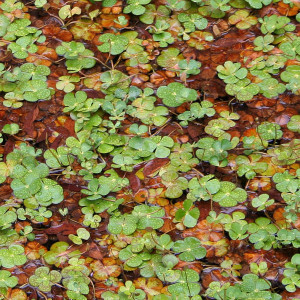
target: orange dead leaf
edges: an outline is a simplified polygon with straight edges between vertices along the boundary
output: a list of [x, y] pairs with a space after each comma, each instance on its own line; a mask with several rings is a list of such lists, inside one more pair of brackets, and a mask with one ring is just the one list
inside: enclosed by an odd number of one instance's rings
[[267, 177], [257, 177], [255, 178], [250, 180], [248, 187], [250, 189], [254, 191], [256, 191], [260, 189], [263, 191], [267, 191], [271, 189], [271, 178]]
[[199, 222], [198, 223], [194, 228], [188, 229], [183, 232], [183, 237], [187, 237], [192, 236], [196, 237], [202, 241], [206, 241], [215, 242], [220, 240], [225, 237], [224, 236], [223, 226], [222, 224], [208, 223], [207, 220], [203, 220]]
[[144, 290], [144, 291], [148, 297], [149, 300], [150, 300], [154, 297], [153, 296], [161, 294], [161, 289], [162, 291], [163, 286], [162, 282], [157, 278], [148, 278], [150, 279], [142, 278], [141, 277], [135, 280], [134, 281], [135, 287], [140, 289]]
[[116, 260], [113, 258], [103, 258], [102, 262], [98, 260], [96, 260], [90, 264], [93, 271], [93, 276], [96, 280], [103, 281], [109, 278], [110, 277], [118, 277], [121, 273], [121, 268], [118, 264]]
[[28, 259], [31, 260], [35, 260], [40, 258], [43, 254], [47, 252], [47, 248], [43, 246], [37, 242], [35, 241], [31, 241], [33, 242], [28, 242], [26, 246], [25, 247], [25, 253]]

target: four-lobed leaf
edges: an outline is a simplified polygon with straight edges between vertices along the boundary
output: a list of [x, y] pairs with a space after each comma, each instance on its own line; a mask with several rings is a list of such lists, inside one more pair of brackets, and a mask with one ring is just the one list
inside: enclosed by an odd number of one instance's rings
[[47, 267], [40, 267], [35, 270], [34, 276], [33, 274], [29, 279], [29, 284], [35, 287], [36, 287], [42, 292], [50, 292], [53, 285], [61, 281], [62, 276], [59, 271], [53, 270], [51, 270]]
[[245, 201], [247, 197], [247, 193], [244, 189], [236, 187], [234, 183], [226, 181], [222, 181], [224, 182], [221, 182], [219, 191], [213, 196], [213, 201], [218, 202], [221, 206], [226, 207], [232, 207], [236, 205], [240, 202], [244, 202]]
[[183, 240], [179, 240], [174, 243], [173, 250], [178, 253], [181, 253], [178, 258], [184, 261], [193, 261], [196, 259], [202, 259], [206, 254], [206, 250], [205, 248], [201, 246], [201, 243], [199, 239], [192, 237], [188, 237]]
[[98, 47], [99, 51], [106, 53], [108, 52], [113, 55], [117, 55], [123, 52], [126, 48], [129, 42], [128, 38], [125, 36], [120, 35], [116, 35], [109, 33], [107, 33], [100, 36], [99, 40], [102, 44]]
[[174, 83], [171, 83], [166, 86], [162, 86], [158, 88], [157, 92], [157, 96], [162, 99], [163, 103], [167, 106], [172, 107], [177, 107], [186, 102], [191, 101], [189, 102], [195, 101], [198, 97], [196, 90], [188, 88], [186, 88], [183, 84], [176, 82], [172, 82]]

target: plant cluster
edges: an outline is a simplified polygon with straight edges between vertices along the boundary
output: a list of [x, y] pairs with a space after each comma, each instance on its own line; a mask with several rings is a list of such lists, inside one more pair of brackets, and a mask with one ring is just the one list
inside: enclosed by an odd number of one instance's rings
[[94, 0], [65, 2], [38, 0], [34, 1], [2, 0], [0, 4], [0, 101], [0, 299], [56, 299], [87, 300], [92, 299], [115, 300], [136, 299], [163, 300], [298, 299], [300, 291], [300, 263], [297, 251], [300, 245], [300, 168], [300, 117], [295, 109], [300, 91], [300, 40], [297, 30], [300, 21], [299, 4], [297, 0], [169, 0], [159, 3], [149, 0]]

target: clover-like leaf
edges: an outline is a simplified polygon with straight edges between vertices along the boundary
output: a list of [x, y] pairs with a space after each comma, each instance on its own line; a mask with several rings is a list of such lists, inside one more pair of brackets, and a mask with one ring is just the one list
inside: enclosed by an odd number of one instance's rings
[[280, 74], [280, 78], [285, 82], [289, 82], [288, 83], [286, 86], [290, 91], [291, 89], [294, 94], [298, 93], [300, 89], [300, 75], [299, 77], [300, 70], [300, 66], [296, 65], [290, 65], [286, 67], [285, 71]]
[[88, 240], [90, 237], [90, 233], [84, 228], [81, 228], [77, 229], [77, 235], [71, 234], [68, 235], [69, 239], [75, 244], [80, 245], [82, 244], [82, 240]]
[[297, 37], [292, 41], [287, 41], [280, 44], [279, 49], [283, 51], [285, 56], [290, 59], [294, 59], [299, 57], [300, 55], [300, 38], [298, 37]]
[[228, 154], [227, 150], [228, 150], [232, 149], [233, 145], [230, 141], [226, 139], [222, 139], [221, 141], [217, 140], [217, 141], [212, 138], [208, 137], [207, 138], [203, 138], [198, 141], [197, 146], [199, 148], [196, 153], [197, 157], [201, 160], [205, 161], [209, 161], [212, 165], [219, 166], [226, 166], [228, 162], [226, 158]]
[[207, 175], [199, 179], [197, 178], [193, 178], [190, 180], [188, 185], [189, 189], [188, 198], [194, 201], [199, 200], [201, 199], [206, 201], [207, 200], [211, 199], [212, 195], [216, 194], [220, 189], [220, 181], [217, 179], [213, 179], [214, 175]]
[[243, 79], [247, 76], [248, 72], [246, 68], [241, 68], [241, 64], [239, 63], [234, 63], [230, 61], [226, 61], [224, 64], [224, 66], [221, 65], [217, 66], [218, 76], [222, 79], [223, 79], [225, 83], [229, 84], [229, 83], [233, 84], [238, 82], [239, 80]]
[[234, 183], [226, 181], [222, 181], [220, 186], [220, 190], [214, 195], [213, 196], [213, 200], [217, 202], [222, 206], [227, 207], [231, 207], [235, 206], [238, 202], [243, 202], [247, 199], [247, 194], [245, 190], [241, 188], [237, 188]]
[[237, 83], [233, 84], [227, 84], [225, 88], [226, 91], [229, 95], [236, 96], [237, 99], [243, 101], [247, 101], [252, 99], [254, 95], [258, 94], [260, 89], [259, 88], [257, 84], [251, 83], [251, 82], [248, 78], [244, 78], [244, 79], [238, 81]]
[[12, 124], [5, 124], [3, 128], [2, 127], [2, 132], [6, 134], [14, 135], [18, 133], [20, 129], [18, 124], [14, 123], [10, 123]]
[[11, 245], [6, 249], [4, 248], [0, 249], [0, 259], [1, 265], [5, 268], [11, 268], [15, 266], [20, 266], [26, 263], [27, 259], [25, 255], [24, 254], [24, 248], [20, 245]]
[[[180, 13], [178, 16], [178, 20], [182, 23], [185, 29], [185, 33], [192, 32], [194, 32], [196, 29], [201, 30], [205, 29], [207, 27], [208, 23], [207, 19], [206, 19], [202, 16], [199, 14], [190, 14]], [[185, 36], [184, 34], [184, 39], [186, 39]]]
[[37, 52], [38, 48], [33, 42], [33, 37], [31, 36], [22, 36], [15, 41], [17, 42], [11, 42], [13, 43], [9, 44], [7, 48], [12, 51], [13, 55], [17, 58], [20, 59], [24, 59], [28, 57], [29, 53], [33, 53]]
[[174, 243], [173, 250], [178, 253], [180, 253], [179, 258], [184, 261], [193, 261], [196, 259], [200, 259], [206, 256], [206, 252], [205, 248], [201, 246], [201, 243], [199, 239], [192, 237], [188, 237], [183, 240], [179, 240]]
[[294, 132], [296, 132], [300, 133], [300, 115], [294, 115], [294, 117], [293, 115], [287, 125], [288, 129]]
[[240, 155], [236, 157], [236, 162], [238, 166], [237, 174], [240, 176], [244, 176], [248, 179], [251, 179], [255, 177], [256, 173], [262, 173], [267, 170], [268, 166], [269, 165], [265, 162], [260, 162], [261, 156], [262, 155], [256, 154], [251, 154], [248, 156]]
[[43, 256], [45, 260], [48, 264], [57, 266], [57, 267], [67, 262], [73, 257], [80, 257], [80, 251], [76, 250], [71, 252], [65, 251], [69, 248], [69, 244], [61, 241], [62, 242], [57, 242], [52, 245], [51, 244], [50, 250], [46, 252]]
[[20, 179], [14, 179], [11, 184], [11, 188], [12, 188], [15, 195], [17, 197], [21, 199], [26, 199], [40, 191], [41, 187], [42, 187], [42, 183], [40, 179], [35, 177], [30, 174], [27, 174], [24, 178]]
[[1, 37], [5, 35], [7, 31], [8, 25], [9, 27], [10, 22], [9, 18], [6, 15], [2, 14], [0, 16], [0, 35]]
[[204, 117], [206, 114], [209, 118], [215, 114], [215, 110], [212, 103], [206, 100], [205, 100], [198, 103], [192, 103], [190, 107], [190, 111], [186, 111], [178, 116], [178, 119], [181, 120], [180, 123], [181, 125], [186, 126], [188, 125], [188, 122], [191, 122], [196, 119], [200, 119]]
[[280, 83], [274, 78], [268, 78], [266, 79], [265, 79], [261, 82], [258, 84], [260, 88], [260, 92], [266, 97], [268, 98], [272, 98], [278, 96], [278, 95], [283, 93], [286, 89], [285, 85], [281, 83]]
[[167, 136], [162, 137], [158, 136], [153, 136], [152, 139], [157, 145], [155, 152], [155, 156], [158, 158], [165, 158], [169, 156], [171, 151], [170, 148], [172, 148], [174, 144], [174, 143], [173, 139]]
[[117, 89], [126, 89], [129, 85], [130, 81], [127, 75], [117, 70], [111, 70], [105, 72], [101, 74], [100, 79], [102, 83], [101, 87], [101, 91], [102, 91], [106, 94], [114, 93]]
[[109, 33], [107, 33], [100, 36], [99, 41], [103, 43], [98, 47], [99, 51], [106, 53], [110, 53], [113, 55], [117, 55], [121, 53], [125, 50], [127, 46], [129, 41], [127, 37], [120, 35], [116, 35]]
[[139, 206], [135, 206], [134, 211], [133, 209], [132, 215], [137, 217], [138, 219], [137, 228], [140, 229], [145, 229], [149, 227], [150, 228], [157, 229], [163, 226], [164, 222], [162, 218], [165, 214], [165, 212], [163, 208], [155, 206], [141, 205]]
[[84, 189], [80, 191], [88, 196], [87, 197], [88, 200], [95, 200], [100, 199], [103, 197], [101, 196], [107, 195], [110, 191], [109, 187], [101, 184], [100, 185], [99, 181], [95, 178], [89, 182], [87, 189]]
[[183, 203], [183, 209], [178, 209], [175, 214], [175, 217], [176, 221], [180, 221], [183, 220], [183, 224], [187, 227], [194, 227], [197, 223], [200, 213], [199, 209], [196, 207], [192, 208], [193, 203], [190, 199], [186, 199]]
[[56, 149], [50, 149], [46, 150], [44, 154], [44, 158], [46, 159], [46, 163], [49, 167], [54, 168], [58, 168], [62, 166], [66, 166], [70, 165], [74, 161], [74, 157], [70, 155], [70, 148], [61, 146]]
[[156, 273], [160, 273], [165, 272], [165, 268], [166, 269], [163, 263], [162, 262], [162, 256], [159, 254], [153, 254], [152, 256], [151, 254], [151, 259], [142, 263], [143, 264], [139, 266], [140, 271], [142, 276], [147, 278], [154, 277]]
[[186, 88], [183, 84], [176, 82], [172, 82], [174, 83], [171, 83], [167, 86], [162, 86], [158, 88], [157, 92], [157, 96], [163, 99], [163, 103], [167, 106], [171, 107], [175, 107], [179, 106], [185, 102], [189, 101], [193, 101], [197, 99], [198, 95], [195, 89]]
[[294, 31], [295, 29], [295, 25], [290, 23], [291, 20], [288, 17], [284, 16], [270, 15], [272, 16], [266, 16], [262, 19], [263, 18], [259, 18], [259, 21], [262, 25], [261, 26], [261, 31], [263, 34], [272, 33], [279, 34], [283, 34], [287, 31]]
[[272, 179], [276, 184], [276, 189], [281, 192], [289, 192], [290, 189], [296, 188], [299, 184], [298, 180], [297, 179], [296, 180], [294, 175], [290, 174], [288, 170], [287, 170], [282, 173], [275, 173]]
[[15, 212], [11, 210], [8, 209], [10, 208], [3, 206], [1, 206], [0, 209], [0, 227], [2, 230], [5, 229], [9, 228], [13, 222], [14, 223], [17, 219], [17, 216]]
[[18, 278], [14, 276], [12, 276], [11, 272], [10, 272], [6, 270], [1, 270], [0, 273], [0, 288], [5, 288], [5, 289], [9, 288], [13, 288], [14, 287], [18, 284]]
[[31, 80], [29, 81], [25, 81], [20, 84], [20, 88], [24, 93], [24, 99], [31, 102], [35, 102], [39, 100], [49, 100], [51, 96], [51, 92], [47, 85], [47, 83], [41, 80]]
[[274, 200], [273, 199], [269, 199], [269, 195], [267, 194], [262, 194], [252, 199], [252, 206], [256, 208], [260, 211], [265, 209], [267, 207], [273, 204], [274, 202]]
[[170, 9], [164, 5], [159, 5], [157, 8], [155, 4], [149, 4], [145, 6], [145, 12], [139, 17], [140, 21], [146, 24], [152, 24], [155, 19], [157, 20], [164, 19], [168, 17], [170, 13]]
[[33, 274], [29, 279], [29, 283], [33, 286], [37, 287], [40, 291], [45, 292], [49, 292], [51, 291], [51, 287], [60, 281], [62, 277], [60, 273], [59, 272], [55, 270], [51, 270], [47, 267], [40, 267], [35, 270], [34, 276]]
[[152, 1], [150, 0], [127, 0], [127, 5], [124, 9], [123, 12], [127, 14], [127, 13], [131, 13], [135, 15], [142, 15], [146, 10], [147, 9], [143, 6], [147, 4]]
[[60, 78], [59, 76], [59, 80], [56, 84], [56, 87], [57, 89], [62, 90], [67, 93], [68, 93], [74, 90], [75, 88], [74, 82], [75, 83], [76, 83], [80, 81], [80, 78], [77, 76], [61, 76]]
[[160, 55], [157, 58], [157, 62], [159, 66], [164, 67], [168, 69], [172, 69], [174, 67], [182, 60], [183, 56], [181, 55], [180, 54], [180, 50], [179, 50], [176, 48], [171, 47], [167, 49], [162, 51]]
[[264, 36], [260, 36], [256, 38], [255, 37], [254, 44], [256, 47], [253, 49], [256, 51], [260, 51], [267, 52], [271, 51], [274, 47], [275, 46], [271, 45], [274, 41], [274, 36], [270, 34], [268, 34]]
[[187, 179], [183, 177], [179, 177], [177, 173], [175, 172], [167, 172], [163, 174], [162, 175], [162, 180], [163, 184], [167, 187], [167, 192], [166, 190], [165, 196], [169, 198], [178, 198], [183, 194], [183, 190], [187, 188], [188, 184], [188, 183]]
[[133, 215], [126, 214], [118, 217], [111, 217], [109, 220], [108, 229], [111, 233], [116, 234], [125, 233], [123, 234], [129, 235], [133, 233], [134, 233], [137, 228], [137, 224], [139, 220], [139, 218], [138, 217]]
[[260, 9], [265, 5], [267, 5], [271, 3], [273, 1], [271, 0], [246, 0], [250, 5], [252, 7], [256, 9]]
[[247, 10], [242, 9], [237, 11], [232, 15], [229, 18], [229, 22], [230, 24], [234, 24], [238, 29], [244, 30], [249, 28], [252, 26], [257, 24], [257, 17], [254, 16], [250, 16], [250, 12]]
[[136, 253], [132, 247], [131, 244], [124, 249], [122, 249], [119, 253], [119, 259], [126, 261], [126, 264], [131, 267], [136, 267], [140, 266], [143, 262], [143, 261], [147, 261], [150, 260], [151, 256], [151, 254], [145, 251], [140, 253]]
[[201, 288], [199, 283], [199, 275], [195, 270], [191, 269], [187, 269], [182, 271], [178, 271], [179, 275], [180, 273], [180, 278], [177, 280], [178, 282], [168, 286], [168, 290], [172, 295], [176, 297], [181, 296], [194, 296], [199, 294]]
[[281, 130], [281, 128], [279, 124], [267, 122], [263, 122], [258, 126], [257, 131], [261, 139], [268, 141], [272, 140], [276, 140], [281, 138], [283, 134]]

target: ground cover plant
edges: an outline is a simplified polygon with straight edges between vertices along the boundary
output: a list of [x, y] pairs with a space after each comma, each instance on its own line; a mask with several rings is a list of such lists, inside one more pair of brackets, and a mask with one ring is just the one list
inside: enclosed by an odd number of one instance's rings
[[299, 167], [300, 151], [300, 5], [298, 0], [81, 0], [75, 1], [53, 0], [0, 0], [0, 299], [143, 300], [186, 300], [213, 299], [222, 300], [283, 299], [292, 300], [300, 298], [300, 171]]

